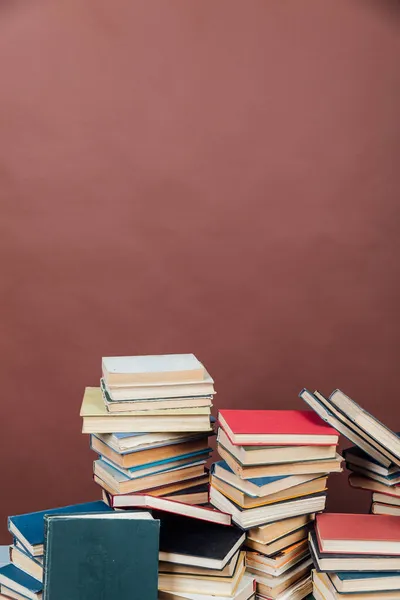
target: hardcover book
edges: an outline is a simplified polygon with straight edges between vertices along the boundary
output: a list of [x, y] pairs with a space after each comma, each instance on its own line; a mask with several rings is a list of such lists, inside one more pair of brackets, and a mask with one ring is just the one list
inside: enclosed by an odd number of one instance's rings
[[109, 513], [86, 515], [49, 515], [45, 517], [46, 527], [46, 541], [44, 571], [44, 600], [114, 600], [118, 598], [129, 598], [133, 600], [157, 600], [157, 584], [159, 541], [159, 522], [146, 512], [113, 512]]
[[11, 597], [20, 597], [27, 598], [31, 600], [40, 600], [42, 597], [42, 583], [10, 563], [0, 568], [0, 583], [1, 589], [6, 588], [11, 591]]

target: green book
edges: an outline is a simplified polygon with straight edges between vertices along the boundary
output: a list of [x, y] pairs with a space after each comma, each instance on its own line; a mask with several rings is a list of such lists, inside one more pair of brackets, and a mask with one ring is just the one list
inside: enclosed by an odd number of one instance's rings
[[47, 515], [45, 519], [44, 600], [112, 600], [126, 598], [130, 600], [157, 600], [159, 540], [159, 521], [154, 519], [149, 512], [123, 511], [119, 512], [84, 515]]

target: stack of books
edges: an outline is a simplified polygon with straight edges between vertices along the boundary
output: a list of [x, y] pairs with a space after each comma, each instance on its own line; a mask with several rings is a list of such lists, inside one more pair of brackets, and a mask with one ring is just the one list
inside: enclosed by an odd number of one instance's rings
[[312, 393], [304, 389], [300, 395], [323, 419], [356, 445], [343, 451], [347, 469], [351, 471], [349, 482], [352, 487], [367, 490], [373, 492], [371, 512], [375, 514], [384, 514], [400, 516], [400, 437], [340, 390], [335, 390], [327, 399], [319, 391]]
[[13, 542], [10, 546], [10, 563], [0, 568], [0, 593], [6, 597], [22, 599], [40, 600], [42, 597], [44, 574], [45, 544], [45, 516], [76, 515], [106, 513], [112, 512], [109, 506], [101, 501], [87, 503], [46, 510], [32, 513], [10, 516], [8, 520], [8, 529], [13, 538]]
[[254, 599], [255, 589], [254, 578], [245, 573], [245, 554], [242, 548], [245, 538], [244, 532], [235, 526], [228, 527], [172, 514], [152, 512], [160, 521], [160, 557], [158, 583], [160, 600], [221, 600], [225, 599], [242, 600]]
[[222, 460], [212, 466], [210, 501], [218, 509], [231, 515], [233, 522], [247, 532], [247, 571], [256, 578], [258, 599], [269, 598], [276, 600], [302, 599], [310, 593], [312, 587], [311, 578], [312, 562], [307, 543], [308, 531], [315, 514], [325, 508], [327, 476], [332, 472], [340, 472], [342, 459], [337, 453], [338, 433], [311, 411], [241, 410], [219, 410], [218, 452]]
[[323, 513], [316, 516], [315, 529], [310, 535], [310, 548], [316, 568], [313, 572], [313, 593], [316, 600], [398, 600], [400, 596], [400, 520], [395, 517], [386, 515], [338, 514]]
[[212, 450], [207, 439], [213, 432], [210, 416], [214, 391], [213, 380], [198, 359], [192, 354], [181, 355], [108, 357], [102, 359], [102, 376], [99, 388], [86, 387], [82, 405], [83, 433], [91, 433], [91, 448], [100, 456], [94, 463], [94, 479], [102, 488], [113, 504], [117, 496], [141, 493], [149, 496], [162, 497], [190, 504], [207, 503], [209, 475], [205, 466]]

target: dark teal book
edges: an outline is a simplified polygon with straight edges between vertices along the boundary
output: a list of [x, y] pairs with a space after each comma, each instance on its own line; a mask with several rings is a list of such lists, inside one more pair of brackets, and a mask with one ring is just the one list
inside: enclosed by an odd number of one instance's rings
[[350, 571], [348, 572], [338, 572], [329, 574], [330, 578], [336, 589], [339, 593], [351, 593], [396, 591], [400, 590], [400, 571], [386, 571], [370, 572]]
[[11, 563], [0, 568], [0, 585], [2, 589], [5, 588], [13, 592], [31, 600], [40, 600], [42, 593], [42, 583], [29, 575]]
[[45, 524], [44, 600], [157, 600], [159, 547], [159, 535], [160, 523], [147, 512], [122, 511], [118, 512], [87, 515], [82, 514], [46, 515]]
[[107, 504], [101, 501], [97, 501], [86, 503], [50, 509], [42, 511], [8, 517], [8, 528], [10, 532], [28, 551], [33, 556], [39, 556], [43, 555], [44, 532], [44, 516], [48, 514], [94, 513], [99, 512], [111, 512], [112, 510]]

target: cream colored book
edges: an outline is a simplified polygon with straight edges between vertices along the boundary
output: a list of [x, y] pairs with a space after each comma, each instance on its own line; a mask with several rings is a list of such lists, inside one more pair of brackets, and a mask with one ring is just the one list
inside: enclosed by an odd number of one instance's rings
[[171, 409], [152, 411], [142, 411], [119, 413], [109, 413], [105, 407], [100, 388], [86, 387], [80, 414], [83, 419], [83, 433], [109, 433], [144, 432], [148, 433], [155, 432], [170, 432], [188, 431], [192, 432], [203, 431], [211, 431], [210, 422], [210, 407], [203, 407]]

